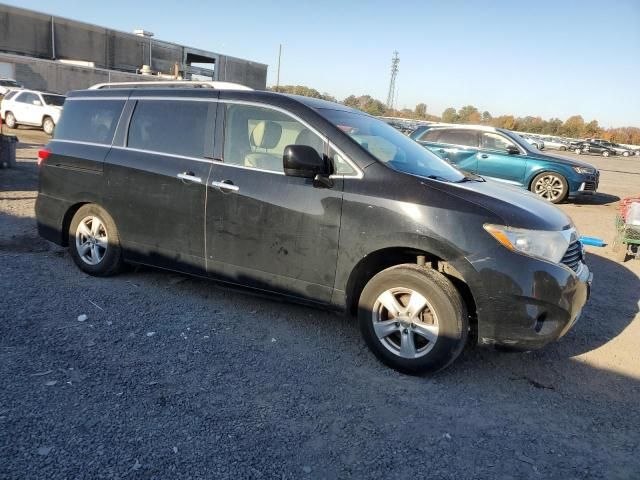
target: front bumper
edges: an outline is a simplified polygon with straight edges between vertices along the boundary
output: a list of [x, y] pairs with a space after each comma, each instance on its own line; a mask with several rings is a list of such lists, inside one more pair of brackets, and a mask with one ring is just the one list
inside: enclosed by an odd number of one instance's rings
[[575, 272], [564, 265], [541, 261], [507, 251], [503, 258], [495, 260], [495, 269], [484, 266], [479, 272], [482, 279], [484, 294], [476, 300], [478, 317], [478, 343], [488, 345], [501, 345], [516, 349], [527, 350], [537, 349], [560, 338], [568, 332], [580, 317], [583, 308], [589, 298], [593, 276], [587, 265], [582, 262]]
[[569, 196], [573, 197], [581, 195], [592, 195], [596, 193], [599, 186], [599, 182], [600, 174], [598, 170], [595, 174], [591, 175], [585, 175], [578, 179], [570, 181], [570, 189]]

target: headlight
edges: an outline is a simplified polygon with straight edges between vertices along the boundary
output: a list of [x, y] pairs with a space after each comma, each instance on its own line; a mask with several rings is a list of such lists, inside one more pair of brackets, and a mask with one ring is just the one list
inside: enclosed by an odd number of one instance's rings
[[498, 225], [487, 224], [483, 225], [486, 231], [494, 237], [497, 241], [508, 249], [555, 263], [560, 263], [568, 248], [571, 243], [577, 240], [579, 236], [575, 228], [571, 228], [563, 231], [554, 231], [532, 230], [515, 228]]
[[572, 167], [577, 173], [582, 174], [595, 174], [595, 170], [594, 168], [586, 167], [579, 167], [575, 166], [573, 167]]

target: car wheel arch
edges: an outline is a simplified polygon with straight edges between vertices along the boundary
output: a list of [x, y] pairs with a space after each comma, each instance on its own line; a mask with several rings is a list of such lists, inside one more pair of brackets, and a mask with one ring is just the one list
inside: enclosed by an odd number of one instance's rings
[[404, 264], [418, 264], [418, 256], [424, 256], [425, 262], [425, 268], [432, 268], [441, 273], [453, 283], [463, 298], [470, 316], [471, 335], [477, 333], [476, 298], [482, 293], [469, 286], [469, 271], [472, 267], [465, 268], [461, 261], [447, 260], [441, 255], [435, 254], [425, 250], [413, 247], [385, 247], [374, 251], [366, 255], [355, 265], [350, 274], [346, 285], [345, 296], [347, 312], [351, 315], [356, 315], [360, 296], [368, 281], [381, 271], [394, 266]]

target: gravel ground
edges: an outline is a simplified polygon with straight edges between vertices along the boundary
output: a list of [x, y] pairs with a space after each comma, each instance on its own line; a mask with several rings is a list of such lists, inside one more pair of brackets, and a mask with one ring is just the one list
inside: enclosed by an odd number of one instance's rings
[[[596, 276], [593, 296], [579, 323], [566, 337], [542, 350], [525, 354], [511, 354], [482, 349], [469, 350], [446, 372], [425, 378], [403, 376], [380, 365], [365, 347], [354, 322], [343, 316], [227, 290], [209, 282], [146, 268], [111, 278], [92, 278], [78, 271], [66, 251], [37, 238], [33, 209], [37, 186], [35, 152], [45, 136], [22, 128], [19, 168], [0, 171], [0, 479], [179, 478], [435, 478], [448, 479], [575, 478], [640, 479], [640, 353], [640, 262], [614, 263], [610, 249], [590, 249], [589, 263]], [[612, 240], [617, 197], [640, 192], [640, 159], [589, 159], [603, 169], [600, 194], [580, 203], [561, 205], [575, 220], [582, 233]]]

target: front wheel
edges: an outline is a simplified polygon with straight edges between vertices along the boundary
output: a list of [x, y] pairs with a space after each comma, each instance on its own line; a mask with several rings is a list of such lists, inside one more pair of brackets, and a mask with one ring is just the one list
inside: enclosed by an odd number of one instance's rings
[[576, 148], [575, 151], [576, 154], [581, 154], [582, 152], [583, 151], [579, 148]]
[[541, 197], [553, 203], [560, 203], [565, 199], [568, 193], [568, 184], [565, 178], [560, 174], [549, 172], [538, 174], [531, 183], [531, 191]]
[[118, 232], [115, 223], [109, 214], [100, 206], [93, 204], [85, 204], [75, 214], [71, 222], [69, 230], [69, 250], [74, 261], [79, 268], [90, 275], [99, 276], [110, 276], [120, 271], [123, 263]]
[[405, 264], [389, 268], [375, 275], [365, 287], [359, 300], [358, 313], [360, 328], [365, 341], [376, 357], [388, 366], [401, 372], [410, 374], [433, 373], [445, 368], [459, 356], [465, 345], [469, 329], [466, 308], [459, 293], [448, 279], [436, 271], [416, 265]]
[[604, 151], [602, 154], [603, 157], [609, 157], [609, 153], [608, 151]]
[[15, 117], [12, 112], [6, 112], [5, 117], [5, 123], [7, 127], [12, 129], [16, 128], [16, 121]]
[[623, 152], [623, 154], [621, 154], [625, 157], [628, 157], [629, 156], [629, 152]]
[[48, 135], [52, 135], [55, 127], [55, 124], [52, 118], [48, 117], [45, 117], [42, 124], [44, 132]]

